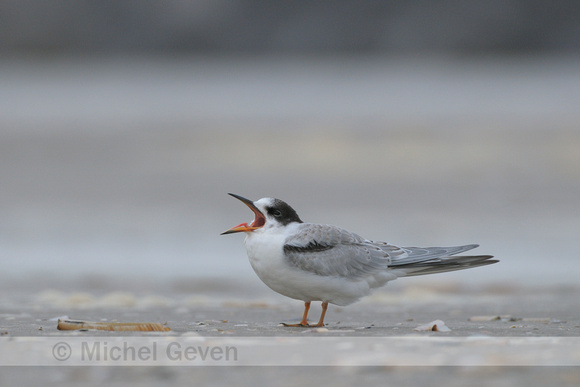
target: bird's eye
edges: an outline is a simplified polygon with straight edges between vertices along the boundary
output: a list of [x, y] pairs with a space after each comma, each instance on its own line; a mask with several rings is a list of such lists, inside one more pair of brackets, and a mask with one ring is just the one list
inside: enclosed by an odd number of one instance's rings
[[276, 209], [277, 210], [273, 210], [272, 213], [272, 215], [275, 217], [280, 217], [282, 215], [281, 211]]

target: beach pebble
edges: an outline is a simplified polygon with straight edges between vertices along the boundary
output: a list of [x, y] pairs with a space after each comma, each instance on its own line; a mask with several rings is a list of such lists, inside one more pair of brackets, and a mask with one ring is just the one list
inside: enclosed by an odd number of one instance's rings
[[443, 321], [441, 320], [436, 320], [426, 324], [424, 324], [414, 328], [414, 331], [432, 331], [443, 332], [447, 332], [451, 331], [451, 329], [447, 327]]

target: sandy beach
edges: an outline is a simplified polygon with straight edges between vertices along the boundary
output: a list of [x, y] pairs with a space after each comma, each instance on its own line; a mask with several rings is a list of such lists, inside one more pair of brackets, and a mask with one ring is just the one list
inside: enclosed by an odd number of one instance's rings
[[[66, 318], [91, 321], [150, 322], [166, 323], [176, 335], [197, 333], [201, 336], [285, 336], [322, 333], [343, 336], [393, 336], [415, 334], [417, 326], [436, 320], [444, 320], [451, 332], [430, 332], [425, 334], [464, 337], [474, 335], [507, 336], [580, 336], [580, 321], [576, 312], [578, 288], [572, 286], [525, 288], [495, 285], [477, 286], [428, 280], [423, 284], [406, 285], [404, 278], [379, 290], [355, 304], [344, 307], [330, 306], [326, 323], [329, 332], [312, 329], [290, 329], [279, 324], [299, 321], [302, 311], [302, 303], [276, 294], [259, 283], [250, 285], [230, 280], [220, 279], [231, 284], [222, 290], [218, 284], [209, 287], [205, 282], [203, 291], [185, 292], [183, 285], [170, 284], [162, 289], [141, 289], [136, 283], [129, 290], [126, 283], [117, 286], [109, 281], [110, 289], [85, 287], [81, 285], [53, 287], [36, 292], [10, 287], [10, 297], [3, 297], [2, 310], [4, 336], [39, 336], [70, 333], [56, 331], [57, 320]], [[321, 306], [312, 304], [311, 318], [316, 321]], [[120, 334], [95, 331], [90, 334]]]
[[[74, 384], [143, 385], [199, 383], [222, 385], [370, 384], [476, 386], [578, 385], [580, 381], [578, 274], [580, 187], [578, 111], [576, 105], [580, 83], [577, 60], [432, 61], [427, 65], [417, 62], [375, 60], [361, 61], [208, 60], [121, 59], [87, 63], [72, 60], [0, 62], [0, 177], [0, 261], [0, 385]], [[501, 262], [487, 267], [426, 277], [398, 279], [352, 306], [329, 308], [324, 329], [286, 328], [279, 323], [299, 321], [303, 303], [275, 294], [257, 279], [247, 260], [240, 236], [219, 236], [220, 232], [251, 217], [249, 210], [226, 195], [229, 191], [255, 199], [269, 195], [288, 201], [306, 221], [339, 225], [373, 240], [384, 240], [401, 246], [479, 244], [478, 254], [494, 254]], [[160, 350], [156, 363], [91, 359], [91, 366], [81, 365], [76, 346], [86, 342], [111, 345], [122, 342]], [[235, 364], [184, 363], [160, 348], [169, 344], [205, 343], [206, 348], [237, 347], [239, 356]], [[165, 322], [170, 332], [150, 333], [56, 330], [59, 318], [101, 322]], [[415, 330], [439, 319], [443, 331]], [[71, 347], [70, 361], [56, 358], [64, 353], [60, 342]], [[316, 320], [321, 306], [313, 305], [311, 319]]]
[[[115, 283], [104, 278], [93, 277], [81, 282], [60, 281], [45, 290], [39, 283], [26, 289], [10, 286], [10, 297], [3, 296], [0, 311], [0, 340], [5, 350], [0, 358], [4, 366], [1, 379], [3, 385], [23, 379], [31, 384], [43, 374], [60, 383], [88, 382], [111, 383], [128, 377], [142, 384], [151, 385], [163, 380], [179, 383], [191, 378], [209, 379], [211, 385], [233, 382], [240, 376], [247, 383], [272, 383], [281, 375], [288, 373], [283, 385], [299, 382], [304, 376], [345, 386], [355, 381], [376, 382], [382, 377], [393, 381], [419, 383], [430, 380], [458, 385], [480, 375], [486, 375], [485, 386], [500, 380], [522, 385], [549, 376], [560, 385], [572, 385], [579, 380], [580, 352], [580, 320], [576, 309], [578, 289], [570, 286], [547, 288], [496, 286], [471, 286], [466, 284], [428, 281], [423, 285], [391, 284], [356, 304], [346, 307], [329, 307], [326, 328], [290, 328], [281, 326], [279, 322], [296, 322], [300, 319], [301, 303], [273, 294], [265, 287], [233, 280], [228, 286], [213, 285], [202, 281], [197, 288], [195, 278], [185, 282], [161, 284], [144, 291], [139, 283]], [[86, 331], [60, 331], [56, 329], [59, 318], [106, 322], [162, 322], [172, 330], [164, 333]], [[186, 361], [177, 350], [192, 345], [205, 348], [236, 348], [235, 360], [219, 357], [204, 362], [197, 356]], [[122, 344], [137, 348], [153, 348], [160, 353], [153, 358], [107, 358], [107, 346], [113, 348]], [[73, 356], [61, 361], [53, 349], [64, 343], [73, 349]], [[420, 326], [438, 320], [450, 331], [417, 330]], [[81, 343], [91, 343], [92, 352], [81, 350]], [[311, 313], [317, 314], [321, 308], [316, 305]], [[102, 346], [95, 352], [93, 343]]]

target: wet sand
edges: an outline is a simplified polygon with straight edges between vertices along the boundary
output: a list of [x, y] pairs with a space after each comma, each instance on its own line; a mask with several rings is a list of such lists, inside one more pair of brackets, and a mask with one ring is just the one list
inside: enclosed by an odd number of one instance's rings
[[[16, 351], [0, 358], [19, 367], [2, 367], [0, 384], [81, 383], [119, 385], [129, 381], [143, 385], [198, 383], [261, 385], [331, 384], [337, 386], [367, 383], [462, 385], [579, 385], [578, 353], [564, 344], [580, 336], [577, 294], [580, 187], [578, 114], [576, 104], [580, 82], [577, 61], [438, 62], [418, 65], [377, 60], [343, 66], [331, 59], [297, 64], [273, 61], [201, 62], [135, 60], [94, 62], [64, 61], [0, 63], [3, 103], [0, 118], [0, 205], [3, 213], [0, 219], [0, 342]], [[342, 308], [330, 306], [324, 329], [285, 328], [278, 323], [299, 321], [303, 304], [274, 294], [257, 280], [248, 263], [239, 238], [219, 237], [220, 232], [249, 218], [248, 210], [226, 196], [227, 191], [250, 197], [275, 196], [290, 202], [306, 221], [335, 224], [370, 238], [405, 246], [480, 243], [477, 253], [494, 255], [502, 262], [488, 267], [430, 277], [398, 280], [356, 304]], [[164, 338], [212, 340], [297, 340], [293, 349], [321, 350], [311, 346], [327, 336], [358, 349], [354, 356], [324, 348], [311, 367], [254, 367], [260, 358], [245, 359], [249, 367], [179, 367], [167, 362], [155, 367], [47, 365], [35, 368], [30, 362], [56, 361], [38, 348], [38, 358], [27, 356], [25, 344], [93, 338], [111, 340], [126, 337], [117, 332], [57, 332], [57, 320], [64, 317], [92, 321], [168, 323], [170, 334], [125, 334], [132, 339]], [[441, 319], [449, 332], [416, 331], [417, 326]], [[469, 340], [486, 340], [488, 353], [470, 354]], [[387, 349], [360, 348], [357, 340], [376, 340]], [[443, 366], [434, 367], [424, 352], [438, 354]], [[311, 320], [317, 320], [320, 306], [314, 305]], [[323, 367], [341, 361], [350, 367]], [[397, 360], [412, 359], [403, 366]]]
[[[580, 319], [577, 308], [578, 287], [569, 286], [537, 287], [511, 287], [504, 284], [474, 285], [425, 279], [422, 283], [405, 284], [405, 279], [400, 279], [374, 292], [357, 303], [344, 307], [330, 305], [325, 322], [327, 330], [283, 327], [280, 323], [299, 322], [304, 303], [275, 294], [260, 283], [258, 279], [253, 283], [224, 278], [215, 280], [214, 286], [207, 286], [207, 279], [199, 281], [204, 290], [191, 286], [191, 292], [185, 290], [182, 282], [142, 288], [137, 284], [107, 282], [108, 289], [71, 282], [61, 281], [55, 287], [35, 290], [11, 287], [9, 297], [4, 296], [0, 306], [2, 335], [11, 337], [24, 336], [67, 335], [56, 330], [57, 318], [93, 321], [141, 322], [166, 323], [176, 335], [195, 334], [206, 337], [230, 335], [237, 336], [291, 336], [299, 334], [357, 337], [362, 336], [377, 336], [382, 337], [418, 334], [415, 328], [435, 320], [443, 320], [452, 331], [419, 333], [428, 336], [465, 337], [474, 335], [539, 337], [548, 336], [580, 336]], [[321, 309], [319, 303], [313, 302], [309, 319], [316, 322]], [[123, 335], [119, 333], [92, 331], [92, 335]], [[194, 284], [197, 279], [191, 278], [187, 281]], [[220, 281], [229, 285], [221, 287]], [[91, 281], [99, 282], [96, 276]]]
[[[3, 356], [5, 364], [20, 364], [20, 367], [3, 367], [0, 382], [7, 385], [17, 379], [32, 383], [45, 375], [61, 383], [130, 381], [152, 386], [161, 380], [179, 383], [192, 378], [209, 381], [210, 385], [229, 383], [241, 377], [244, 384], [277, 382], [282, 385], [293, 385], [304, 380], [317, 380], [341, 386], [358, 381], [376, 383], [383, 378], [393, 382], [423, 383], [428, 380], [455, 386], [485, 376], [485, 380], [477, 385], [492, 385], [500, 381], [519, 386], [549, 377], [558, 385], [574, 385], [580, 378], [578, 345], [571, 341], [580, 337], [580, 320], [577, 307], [578, 288], [568, 286], [548, 288], [529, 288], [426, 281], [424, 285], [391, 284], [359, 302], [347, 307], [329, 306], [325, 328], [292, 328], [280, 326], [280, 322], [298, 322], [302, 311], [302, 303], [279, 296], [256, 284], [233, 281], [230, 285], [207, 287], [202, 294], [194, 287], [184, 288], [184, 282], [158, 284], [146, 291], [135, 283], [119, 283], [93, 278], [83, 284], [63, 281], [49, 289], [37, 284], [31, 287], [11, 287], [11, 297], [2, 297], [0, 305], [0, 340], [13, 349], [9, 361]], [[184, 345], [192, 340], [200, 340], [207, 345], [235, 346], [240, 352], [239, 363], [213, 363], [208, 367], [199, 362], [185, 365], [181, 362], [159, 359], [145, 367], [137, 362], [120, 363], [97, 361], [88, 366], [70, 359], [68, 364], [54, 361], [44, 347], [64, 342], [74, 346], [80, 339], [112, 346], [116, 340], [172, 341]], [[172, 331], [164, 333], [86, 331], [57, 331], [58, 318], [108, 322], [165, 322]], [[416, 331], [417, 326], [441, 319], [451, 331]], [[40, 352], [41, 356], [30, 360], [30, 340], [36, 340], [32, 352]], [[317, 305], [312, 307], [312, 315], [316, 321], [321, 308]], [[274, 352], [267, 358], [260, 358], [273, 348]], [[196, 279], [191, 278], [185, 283], [194, 284]]]

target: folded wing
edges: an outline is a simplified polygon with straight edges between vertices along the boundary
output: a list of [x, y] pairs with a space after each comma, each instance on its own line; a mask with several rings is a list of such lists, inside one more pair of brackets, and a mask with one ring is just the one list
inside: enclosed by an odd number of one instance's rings
[[302, 223], [297, 233], [287, 239], [284, 246], [285, 258], [290, 266], [322, 276], [336, 276], [356, 280], [368, 277], [391, 269], [398, 276], [414, 276], [459, 270], [492, 264], [498, 262], [490, 255], [466, 256], [453, 256], [478, 247], [476, 244], [448, 247], [399, 247], [383, 242], [371, 241], [336, 226]]

